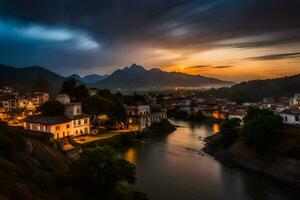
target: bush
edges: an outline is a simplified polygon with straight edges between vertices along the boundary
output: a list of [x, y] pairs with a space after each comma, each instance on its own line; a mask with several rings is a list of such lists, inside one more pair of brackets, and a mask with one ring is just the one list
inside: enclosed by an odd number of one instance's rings
[[250, 147], [254, 147], [256, 151], [262, 154], [267, 153], [273, 146], [275, 139], [277, 138], [278, 132], [277, 130], [281, 127], [282, 123], [282, 119], [281, 117], [276, 115], [270, 111], [255, 109], [256, 110], [251, 110], [251, 112], [244, 118], [246, 118], [243, 130], [243, 135], [245, 143]]
[[221, 123], [220, 130], [221, 136], [222, 134], [221, 141], [222, 139], [222, 144], [223, 148], [227, 148], [231, 146], [236, 140], [238, 136], [238, 129], [240, 126], [241, 120], [236, 118], [234, 119], [227, 119]]
[[48, 101], [42, 105], [38, 108], [38, 111], [42, 113], [42, 115], [47, 116], [62, 116], [64, 113], [65, 109], [64, 104], [63, 106], [60, 102], [56, 101]]
[[136, 172], [135, 166], [127, 161], [119, 158], [116, 154], [111, 148], [107, 147], [101, 147], [97, 146], [99, 147], [85, 149], [83, 153], [79, 159], [73, 163], [72, 170], [73, 182], [78, 190], [83, 194], [89, 196], [96, 196], [103, 195], [106, 197], [112, 195], [116, 193], [116, 187], [117, 183], [124, 181], [132, 185], [136, 180], [135, 174]]

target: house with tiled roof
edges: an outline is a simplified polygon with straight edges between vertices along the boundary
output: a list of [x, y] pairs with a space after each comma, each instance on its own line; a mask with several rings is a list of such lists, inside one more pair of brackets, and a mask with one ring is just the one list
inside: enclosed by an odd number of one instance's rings
[[30, 131], [37, 132], [51, 133], [54, 140], [60, 139], [68, 137], [74, 137], [83, 135], [90, 134], [90, 120], [88, 115], [82, 113], [81, 103], [70, 103], [65, 105], [65, 114], [62, 116], [46, 116], [40, 115], [30, 116], [25, 119], [25, 129]]

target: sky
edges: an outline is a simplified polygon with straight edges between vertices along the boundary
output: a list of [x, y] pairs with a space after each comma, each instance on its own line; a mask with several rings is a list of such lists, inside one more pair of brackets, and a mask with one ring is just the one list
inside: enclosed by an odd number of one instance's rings
[[279, 77], [300, 74], [300, 0], [100, 0], [0, 0], [0, 63], [17, 67], [32, 66], [42, 66], [62, 75], [66, 76], [76, 73], [82, 75], [95, 73], [102, 74], [111, 73], [115, 70], [136, 63], [148, 68], [158, 67], [167, 71], [173, 71], [219, 78], [224, 80], [241, 81]]

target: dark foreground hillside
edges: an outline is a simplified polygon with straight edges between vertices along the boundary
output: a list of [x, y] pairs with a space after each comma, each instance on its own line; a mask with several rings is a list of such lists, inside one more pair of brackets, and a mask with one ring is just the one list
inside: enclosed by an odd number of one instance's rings
[[[0, 199], [14, 200], [49, 199], [53, 200], [58, 199], [70, 199], [74, 200], [81, 199], [101, 199], [124, 200], [143, 200], [147, 199], [145, 195], [139, 192], [130, 190], [121, 184], [117, 183], [119, 179], [121, 183], [130, 179], [134, 183], [135, 177], [135, 166], [124, 160], [113, 157], [113, 150], [108, 147], [95, 147], [95, 149], [87, 149], [87, 152], [77, 160], [73, 160], [57, 149], [50, 144], [39, 139], [22, 136], [23, 131], [11, 128], [0, 122]], [[94, 168], [93, 163], [100, 166], [108, 167], [101, 170], [100, 175], [93, 172]], [[110, 181], [110, 186], [104, 181], [106, 188], [103, 192], [103, 187], [97, 187], [100, 185], [94, 177], [100, 178], [97, 180]], [[109, 160], [102, 160], [107, 157]], [[117, 182], [116, 187], [112, 186]], [[85, 193], [87, 189], [90, 193]], [[101, 162], [101, 165], [95, 162]], [[116, 180], [112, 183], [111, 180]], [[89, 157], [86, 155], [93, 155]]]
[[36, 139], [23, 137], [19, 135], [17, 130], [11, 129], [1, 124], [0, 133], [0, 199], [66, 199], [70, 198], [77, 199], [73, 193], [72, 188], [66, 187], [62, 187], [59, 182], [63, 179], [64, 175], [68, 173], [71, 160], [69, 159], [63, 154], [50, 145]]

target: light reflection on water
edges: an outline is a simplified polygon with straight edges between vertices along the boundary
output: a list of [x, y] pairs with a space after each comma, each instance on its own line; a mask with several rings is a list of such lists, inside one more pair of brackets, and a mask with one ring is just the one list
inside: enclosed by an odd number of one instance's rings
[[181, 121], [171, 121], [178, 126], [177, 130], [165, 137], [159, 138], [150, 142], [137, 144], [135, 147], [130, 148], [123, 153], [123, 157], [130, 162], [136, 164], [138, 181], [134, 186], [134, 188], [146, 193], [150, 199], [157, 200], [204, 200], [208, 199], [243, 200], [251, 200], [262, 199], [273, 200], [294, 199], [293, 197], [300, 194], [299, 192], [293, 190], [289, 191], [276, 186], [271, 182], [255, 174], [228, 167], [220, 163], [210, 156], [201, 151], [204, 145], [203, 139], [219, 131], [219, 124], [198, 124]]
[[213, 133], [218, 133], [220, 130], [220, 125], [217, 123], [213, 123]]
[[134, 164], [136, 164], [137, 157], [136, 153], [137, 155], [137, 150], [135, 148], [131, 148], [129, 149], [128, 149], [124, 155], [124, 159]]

